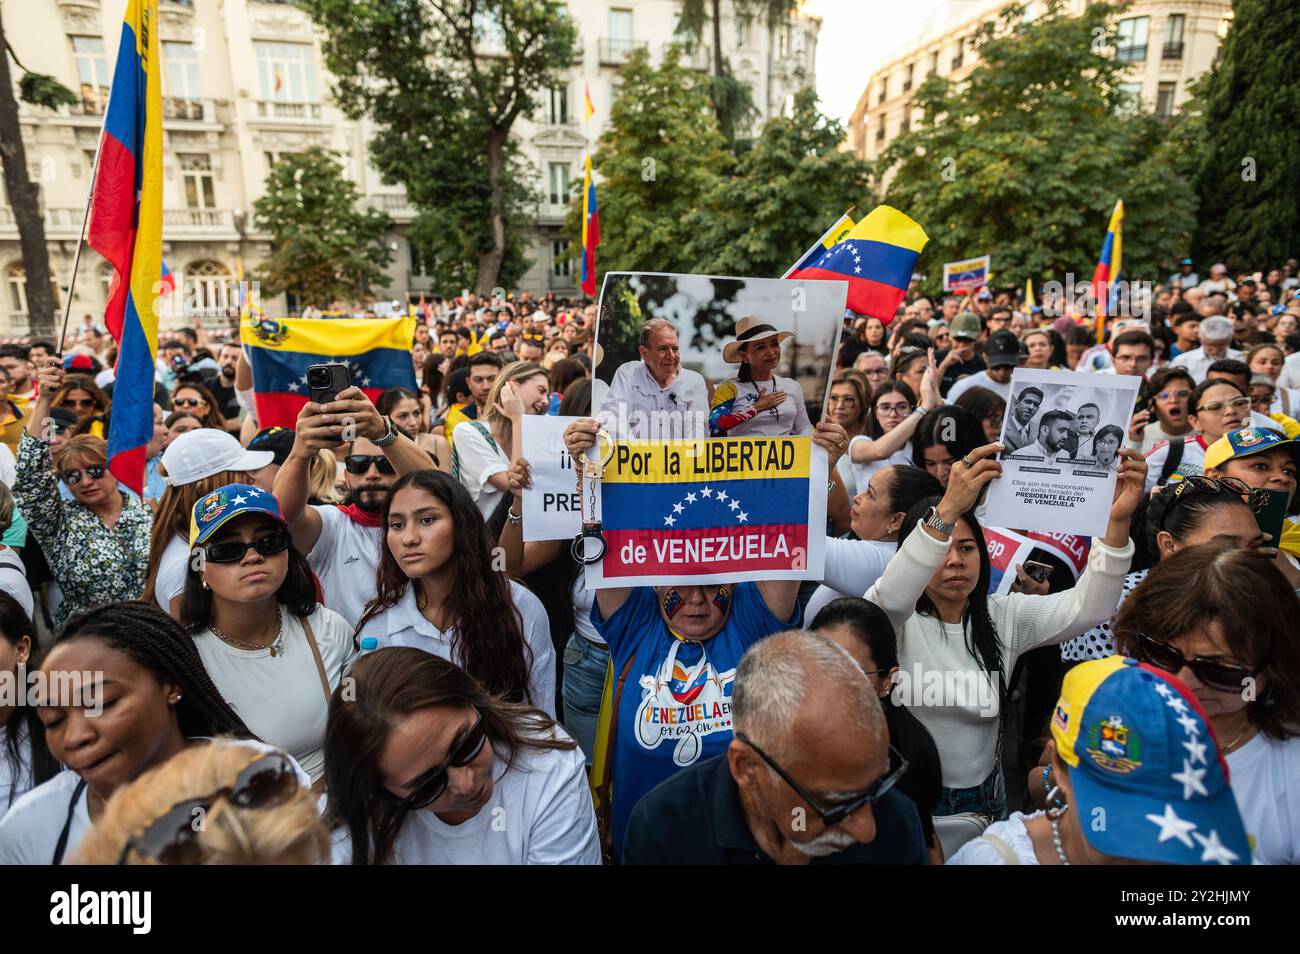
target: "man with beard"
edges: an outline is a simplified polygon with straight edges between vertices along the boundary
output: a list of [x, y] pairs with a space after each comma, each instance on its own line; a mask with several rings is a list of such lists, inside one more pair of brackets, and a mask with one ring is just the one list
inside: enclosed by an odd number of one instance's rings
[[[388, 417], [381, 416], [360, 388], [353, 386], [340, 393], [335, 401], [324, 405], [308, 402], [298, 414], [294, 447], [276, 475], [274, 489], [285, 520], [290, 525], [295, 548], [306, 554], [324, 593], [324, 606], [339, 613], [355, 628], [369, 599], [374, 596], [374, 583], [383, 537], [381, 513], [390, 487], [401, 473], [429, 468], [429, 456], [397, 429]], [[320, 449], [336, 449], [350, 440], [351, 444], [345, 463], [348, 498], [345, 505], [308, 506], [309, 465]]]
[[237, 390], [235, 382], [237, 368], [242, 351], [239, 345], [228, 343], [222, 345], [218, 353], [219, 372], [217, 376], [207, 379], [205, 383], [217, 401], [219, 411], [226, 423], [226, 429], [237, 434], [240, 428], [240, 405], [237, 398]]
[[1030, 454], [1041, 455], [1044, 459], [1044, 463], [1055, 463], [1070, 457], [1069, 442], [1074, 433], [1075, 416], [1068, 411], [1060, 410], [1053, 410], [1045, 413], [1039, 421], [1037, 442], [1025, 451]]
[[747, 649], [736, 670], [731, 714], [736, 732], [725, 753], [703, 760], [671, 777], [641, 798], [632, 813], [622, 851], [623, 864], [734, 865], [777, 864], [925, 864], [926, 854], [917, 808], [895, 785], [907, 766], [892, 748], [882, 708], [867, 678], [846, 652], [817, 633], [790, 631], [768, 637]]

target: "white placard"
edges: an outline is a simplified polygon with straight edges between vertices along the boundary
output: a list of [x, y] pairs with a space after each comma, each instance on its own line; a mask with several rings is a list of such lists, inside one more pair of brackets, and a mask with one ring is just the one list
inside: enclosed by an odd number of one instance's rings
[[1017, 368], [1011, 380], [1011, 394], [1002, 431], [1002, 476], [989, 484], [985, 522], [991, 526], [1104, 536], [1117, 478], [1118, 452], [1124, 444], [1141, 378], [1133, 376]]
[[523, 419], [522, 454], [531, 466], [532, 488], [523, 492], [524, 541], [571, 540], [577, 536], [581, 528], [580, 504], [576, 476], [570, 456], [564, 447], [563, 433], [568, 424], [580, 418], [543, 415], [525, 415]]

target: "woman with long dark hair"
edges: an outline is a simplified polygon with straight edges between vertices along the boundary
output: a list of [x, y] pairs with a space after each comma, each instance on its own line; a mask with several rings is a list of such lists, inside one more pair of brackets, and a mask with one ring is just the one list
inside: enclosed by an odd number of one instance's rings
[[323, 746], [329, 698], [353, 653], [352, 629], [341, 615], [317, 603], [316, 583], [305, 557], [296, 549], [274, 496], [249, 484], [230, 484], [200, 500], [193, 509], [190, 537], [192, 549], [178, 618], [193, 641], [214, 684], [253, 733], [297, 758], [314, 783], [323, 773]]
[[[0, 824], [0, 864], [57, 864], [71, 857], [115, 790], [196, 741], [222, 734], [250, 740], [251, 733], [212, 683], [193, 644], [179, 625], [152, 603], [124, 602], [105, 605], [73, 615], [65, 624], [42, 662], [40, 673], [51, 690], [38, 712], [52, 757], [68, 768], [17, 799]], [[81, 682], [83, 673], [95, 674], [89, 685]]]
[[850, 490], [857, 493], [864, 492], [874, 473], [883, 468], [898, 464], [910, 464], [913, 456], [911, 444], [918, 422], [929, 409], [942, 405], [937, 386], [937, 376], [927, 370], [922, 382], [921, 403], [918, 407], [916, 393], [908, 384], [899, 380], [889, 380], [881, 384], [872, 395], [867, 417], [865, 432], [851, 437], [847, 457], [850, 461], [855, 480]]
[[336, 827], [334, 862], [357, 864], [600, 864], [601, 855], [594, 811], [581, 753], [573, 741], [542, 710], [494, 695], [452, 662], [411, 647], [392, 647], [365, 654], [350, 670], [350, 694], [333, 694], [324, 754], [328, 797], [326, 817]]
[[936, 477], [942, 485], [946, 486], [954, 463], [986, 443], [982, 426], [970, 413], [955, 405], [946, 405], [930, 411], [919, 421], [912, 444], [913, 464]]
[[1000, 436], [1006, 410], [1006, 401], [998, 394], [990, 389], [976, 386], [966, 389], [952, 403], [966, 411], [980, 423], [985, 437], [985, 443], [996, 442]]
[[402, 476], [393, 485], [384, 505], [382, 526], [387, 529], [376, 577], [376, 591], [357, 627], [357, 638], [375, 636], [379, 646], [410, 646], [453, 660], [494, 694], [513, 702], [533, 704], [547, 713], [555, 712], [555, 661], [546, 614], [541, 602], [522, 585], [509, 579], [494, 562], [492, 548], [482, 516], [460, 482], [438, 471], [419, 471]]
[[[1074, 588], [1047, 597], [1020, 593], [989, 596], [990, 561], [983, 533], [972, 509], [983, 488], [1002, 472], [994, 456], [1001, 448], [994, 443], [979, 448], [953, 466], [944, 496], [921, 501], [910, 510], [899, 532], [899, 550], [865, 598], [884, 609], [899, 636], [900, 697], [934, 736], [943, 763], [944, 791], [936, 816], [975, 810], [997, 819], [1005, 815], [1006, 801], [1000, 764], [1008, 679], [1020, 655], [1037, 646], [1058, 642], [1108, 618], [1118, 601], [1133, 551], [1128, 535], [1131, 515], [1141, 501], [1145, 466], [1136, 452], [1124, 451], [1107, 533], [1090, 548], [1089, 565]], [[942, 703], [934, 705], [926, 687], [937, 678], [942, 688]], [[952, 681], [951, 674], [962, 675], [960, 693]]]
[[217, 400], [210, 390], [201, 383], [187, 381], [178, 385], [173, 393], [172, 404], [174, 410], [187, 412], [199, 418], [203, 427], [219, 430], [228, 430]]
[[0, 704], [0, 820], [15, 800], [33, 787], [49, 780], [59, 771], [59, 766], [49, 752], [36, 706], [26, 704], [26, 671], [39, 664], [39, 646], [35, 627], [23, 607], [8, 593], [0, 592], [0, 677], [12, 680], [18, 690], [13, 705]]

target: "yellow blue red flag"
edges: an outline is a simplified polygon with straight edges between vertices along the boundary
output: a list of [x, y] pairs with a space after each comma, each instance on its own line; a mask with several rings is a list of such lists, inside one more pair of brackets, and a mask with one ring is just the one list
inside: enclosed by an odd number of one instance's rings
[[147, 444], [154, 434], [153, 398], [159, 317], [158, 299], [171, 279], [162, 262], [162, 135], [159, 43], [157, 33], [157, 0], [128, 0], [102, 135], [97, 175], [92, 196], [88, 243], [112, 265], [114, 273], [105, 314], [106, 324], [118, 346], [108, 457], [109, 469], [121, 483], [138, 493], [143, 493]]
[[1096, 339], [1100, 344], [1104, 339], [1107, 314], [1113, 313], [1117, 294], [1117, 286], [1122, 274], [1122, 237], [1124, 210], [1123, 200], [1118, 200], [1113, 210], [1093, 278], [1093, 288], [1096, 306]]
[[797, 263], [791, 266], [781, 277], [788, 278], [801, 269], [810, 266], [827, 251], [831, 249], [846, 237], [856, 225], [847, 211], [807, 250]]

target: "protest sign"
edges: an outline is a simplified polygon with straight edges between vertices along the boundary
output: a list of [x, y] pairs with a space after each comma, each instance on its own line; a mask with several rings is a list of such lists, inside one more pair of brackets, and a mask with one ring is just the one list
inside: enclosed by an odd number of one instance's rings
[[945, 292], [972, 291], [988, 284], [990, 276], [990, 255], [984, 255], [973, 259], [944, 263], [943, 268], [943, 283]]
[[748, 580], [823, 579], [827, 473], [827, 455], [807, 437], [762, 437], [669, 441], [620, 441], [605, 469], [598, 493], [606, 549], [603, 559], [586, 570], [588, 589], [673, 583], [687, 585]]
[[580, 418], [542, 415], [525, 415], [523, 419], [522, 439], [522, 454], [531, 466], [532, 487], [522, 493], [523, 536], [525, 541], [572, 540], [581, 530], [580, 496], [572, 460], [564, 446], [562, 434], [568, 424]]
[[990, 573], [989, 594], [994, 595], [1006, 595], [1017, 578], [1015, 567], [1029, 559], [1031, 553], [1035, 546], [1033, 541], [1012, 531], [984, 527], [984, 533], [990, 560]]
[[1062, 561], [1072, 574], [1076, 581], [1086, 568], [1091, 541], [1089, 537], [1072, 534], [1047, 532], [1033, 530], [1025, 534], [1036, 546], [1052, 554]]
[[1140, 382], [1140, 377], [1019, 368], [1012, 374], [1011, 394], [1002, 431], [1002, 475], [988, 486], [986, 524], [1003, 527], [1032, 527], [1042, 531], [1098, 536], [1105, 534], [1116, 483], [1119, 456]]

